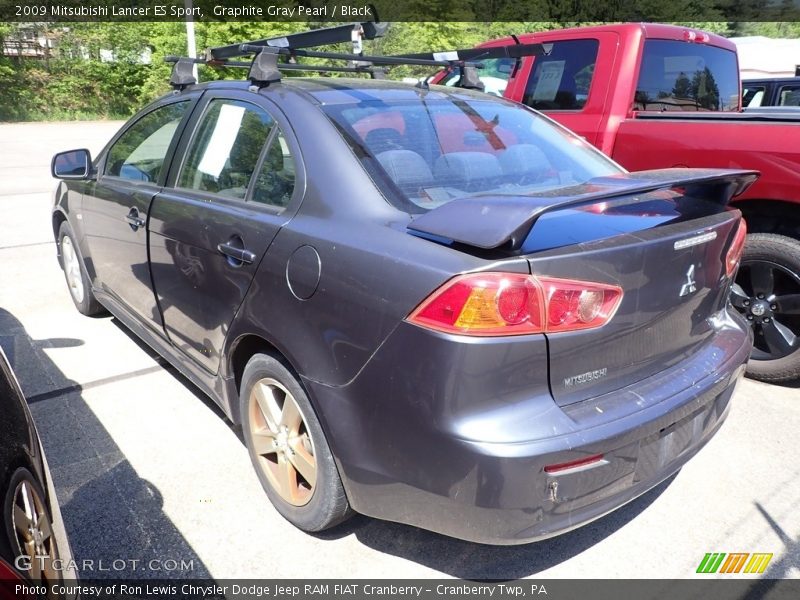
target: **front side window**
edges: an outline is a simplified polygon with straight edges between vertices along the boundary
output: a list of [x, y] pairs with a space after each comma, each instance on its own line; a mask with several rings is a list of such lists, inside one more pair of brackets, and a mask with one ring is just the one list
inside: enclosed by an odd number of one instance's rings
[[739, 93], [738, 70], [735, 52], [714, 46], [670, 40], [649, 39], [645, 43], [639, 78], [636, 89], [633, 108], [640, 111], [735, 111], [738, 107]]
[[594, 177], [621, 173], [620, 168], [589, 144], [548, 120], [521, 106], [502, 101], [429, 93], [419, 101], [362, 101], [357, 104], [329, 105], [322, 108], [335, 123], [378, 186], [395, 206], [412, 213], [422, 213], [457, 198], [479, 195], [537, 195], [550, 193], [555, 189], [583, 183]]
[[177, 187], [244, 200], [251, 179], [255, 171], [263, 148], [274, 125], [274, 120], [262, 109], [249, 103], [232, 100], [216, 99], [208, 104], [187, 151], [186, 159], [179, 176]]
[[163, 167], [169, 146], [190, 102], [182, 101], [158, 108], [147, 114], [133, 124], [115, 143], [109, 150], [105, 174], [135, 181], [157, 182]]
[[535, 59], [531, 76], [527, 83], [523, 103], [538, 110], [579, 110], [583, 108], [588, 98], [598, 53], [599, 41], [594, 39], [568, 40], [552, 43], [552, 49], [549, 54]]

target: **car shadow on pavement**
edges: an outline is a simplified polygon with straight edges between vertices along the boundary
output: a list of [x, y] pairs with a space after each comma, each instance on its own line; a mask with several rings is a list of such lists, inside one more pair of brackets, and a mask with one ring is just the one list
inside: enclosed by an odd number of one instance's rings
[[480, 580], [513, 580], [535, 575], [575, 556], [593, 546], [626, 525], [651, 505], [675, 479], [675, 474], [637, 499], [596, 521], [560, 536], [529, 544], [509, 546], [492, 546], [455, 539], [411, 526], [372, 519], [359, 515], [336, 528], [316, 535], [319, 539], [336, 539], [353, 534], [364, 545], [380, 552], [397, 556], [457, 578]]
[[[163, 510], [163, 499], [157, 487], [139, 476], [82, 396], [84, 390], [115, 381], [140, 375], [141, 371], [81, 384], [66, 377], [46, 354], [45, 349], [82, 346], [83, 340], [62, 338], [33, 339], [14, 315], [0, 307], [0, 344], [8, 356], [25, 393], [43, 444], [60, 503], [65, 525], [80, 575], [84, 579], [127, 578], [137, 579], [192, 578], [210, 578], [207, 568]], [[154, 365], [151, 369], [162, 370], [162, 366]]]

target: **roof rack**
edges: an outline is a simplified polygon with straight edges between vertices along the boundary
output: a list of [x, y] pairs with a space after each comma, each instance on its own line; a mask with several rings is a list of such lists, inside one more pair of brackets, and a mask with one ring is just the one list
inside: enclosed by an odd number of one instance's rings
[[375, 39], [384, 36], [390, 23], [368, 22], [358, 22], [348, 24], [312, 30], [276, 37], [206, 49], [206, 61], [216, 61], [243, 56], [250, 53], [241, 51], [241, 45], [300, 49], [323, 46], [347, 42], [353, 42], [353, 53], [360, 53], [362, 49], [362, 41]]
[[[439, 67], [461, 70], [460, 87], [483, 90], [483, 86], [475, 70], [484, 66], [481, 60], [501, 58], [514, 58], [519, 62], [523, 56], [535, 56], [547, 53], [542, 44], [520, 44], [505, 46], [390, 56], [372, 56], [363, 54], [363, 39], [371, 40], [383, 36], [388, 28], [388, 23], [362, 22], [307, 31], [274, 38], [269, 38], [206, 49], [203, 58], [166, 57], [165, 61], [174, 63], [169, 83], [178, 91], [197, 82], [191, 70], [196, 63], [214, 67], [240, 67], [249, 68], [248, 78], [255, 87], [262, 87], [281, 80], [281, 71], [343, 72], [368, 74], [374, 79], [384, 78], [386, 70], [380, 66], [409, 65]], [[319, 58], [348, 61], [348, 66], [297, 64], [297, 57]], [[345, 42], [352, 43], [353, 53], [331, 52], [307, 49]], [[230, 60], [229, 59], [253, 55], [250, 62]], [[285, 57], [287, 62], [279, 62], [278, 57]]]

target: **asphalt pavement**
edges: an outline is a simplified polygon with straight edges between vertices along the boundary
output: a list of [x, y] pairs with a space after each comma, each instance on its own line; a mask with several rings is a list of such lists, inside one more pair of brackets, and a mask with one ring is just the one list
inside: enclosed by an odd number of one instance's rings
[[718, 435], [674, 477], [628, 505], [587, 526], [548, 541], [516, 547], [488, 547], [455, 540], [411, 527], [358, 516], [330, 532], [311, 536], [292, 527], [273, 510], [261, 490], [238, 432], [227, 422], [215, 405], [110, 317], [93, 319], [80, 316], [73, 307], [56, 257], [49, 212], [55, 183], [49, 176], [49, 162], [54, 151], [85, 147], [96, 153], [121, 124], [117, 122], [0, 125], [0, 344], [8, 353], [30, 403], [49, 460], [75, 556], [82, 561], [82, 576], [258, 578], [350, 577], [573, 578], [691, 578], [707, 552], [773, 552], [765, 577], [800, 577], [800, 388], [773, 386], [746, 380], [735, 393], [731, 414]]

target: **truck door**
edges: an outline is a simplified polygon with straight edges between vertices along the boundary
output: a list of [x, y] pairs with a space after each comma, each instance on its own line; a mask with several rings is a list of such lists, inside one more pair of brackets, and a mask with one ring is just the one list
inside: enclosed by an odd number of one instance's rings
[[553, 46], [548, 55], [528, 59], [516, 82], [514, 99], [547, 114], [593, 144], [597, 143], [598, 133], [604, 123], [605, 104], [610, 87], [609, 77], [614, 71], [618, 34], [611, 32], [598, 32], [580, 39], [556, 39], [549, 36], [536, 36], [534, 41]]
[[190, 127], [193, 133], [182, 140], [176, 156], [183, 156], [181, 164], [173, 164], [167, 188], [155, 197], [150, 216], [150, 252], [152, 277], [167, 336], [176, 348], [212, 374], [218, 371], [221, 350], [229, 327], [248, 290], [260, 263], [280, 228], [291, 216], [287, 209], [293, 196], [295, 178], [294, 143], [262, 104], [253, 103], [253, 95], [228, 90], [206, 94]]

